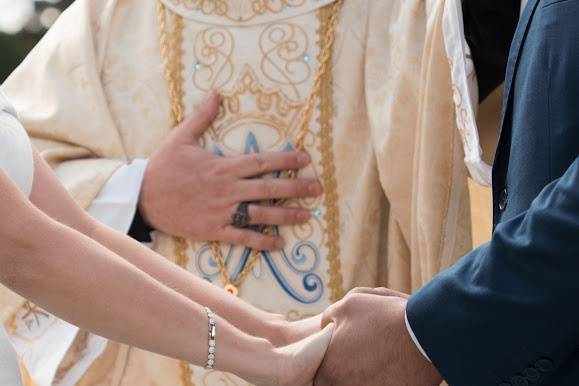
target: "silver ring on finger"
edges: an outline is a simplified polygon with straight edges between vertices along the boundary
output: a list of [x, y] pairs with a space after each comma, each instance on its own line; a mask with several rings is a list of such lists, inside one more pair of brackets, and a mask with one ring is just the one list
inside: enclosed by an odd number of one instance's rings
[[236, 210], [232, 216], [232, 226], [239, 228], [248, 228], [251, 223], [251, 218], [249, 214], [249, 204], [246, 202], [241, 202], [236, 209]]

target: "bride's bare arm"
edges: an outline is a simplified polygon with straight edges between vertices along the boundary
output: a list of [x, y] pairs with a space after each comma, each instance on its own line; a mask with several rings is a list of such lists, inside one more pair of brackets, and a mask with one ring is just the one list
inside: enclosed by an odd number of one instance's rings
[[53, 218], [85, 234], [130, 262], [157, 280], [198, 303], [206, 305], [234, 325], [251, 335], [265, 337], [276, 345], [285, 345], [303, 338], [319, 330], [319, 320], [315, 319], [298, 323], [289, 324], [282, 318], [260, 310], [236, 298], [182, 269], [135, 241], [91, 219], [72, 199], [66, 192], [54, 174], [42, 159], [36, 154], [34, 184], [31, 199], [36, 206]]
[[[207, 362], [208, 346], [208, 319], [203, 307], [159, 282], [106, 248], [79, 232], [48, 217], [33, 205], [21, 194], [4, 173], [0, 171], [0, 258], [0, 280], [8, 287], [58, 316], [81, 327], [118, 341], [203, 366]], [[261, 384], [268, 384], [282, 374], [280, 363], [282, 352], [265, 339], [253, 337], [231, 326], [227, 321], [218, 317], [217, 367], [238, 374]]]

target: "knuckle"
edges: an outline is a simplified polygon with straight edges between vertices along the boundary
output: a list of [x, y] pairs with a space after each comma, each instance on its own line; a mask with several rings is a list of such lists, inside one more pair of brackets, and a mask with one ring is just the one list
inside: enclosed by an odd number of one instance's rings
[[276, 243], [275, 238], [266, 236], [262, 236], [260, 239], [260, 243], [263, 249], [270, 250], [271, 250], [275, 249], [275, 245]]
[[209, 169], [209, 173], [214, 176], [222, 176], [228, 173], [230, 167], [228, 163], [218, 157], [215, 157], [211, 163], [211, 165]]
[[279, 159], [279, 166], [278, 164], [279, 169], [293, 169], [298, 163], [298, 159], [297, 155], [290, 153], [285, 152], [280, 154]]
[[350, 295], [359, 294], [365, 292], [365, 288], [363, 287], [354, 287], [349, 293]]
[[232, 221], [238, 206], [237, 204], [230, 204], [228, 205], [226, 204], [222, 207], [225, 208], [225, 213], [224, 218], [226, 221], [225, 225], [226, 224], [228, 224]]
[[289, 159], [289, 163], [290, 162], [292, 166], [297, 167], [301, 164], [300, 155], [300, 153], [298, 152], [294, 152]]
[[377, 287], [376, 289], [380, 291], [389, 292], [390, 290], [388, 288], [384, 287]]
[[376, 292], [381, 293], [383, 294], [393, 296], [398, 294], [396, 292], [389, 289], [385, 287], [379, 287], [375, 288], [375, 290]]
[[308, 195], [309, 189], [310, 184], [309, 181], [299, 181], [299, 182], [296, 186], [296, 190], [295, 194], [298, 196], [304, 196]]
[[266, 218], [266, 214], [264, 208], [261, 207], [257, 205], [251, 205], [250, 207], [250, 211], [251, 215], [250, 215], [252, 223], [258, 223], [260, 224], [264, 222]]
[[296, 224], [301, 222], [301, 215], [299, 211], [295, 210], [290, 210], [288, 214], [287, 215], [287, 222], [289, 223]]
[[323, 326], [325, 326], [332, 322], [337, 307], [336, 304], [329, 306], [323, 313], [322, 316], [322, 320], [321, 322]]
[[278, 190], [278, 185], [275, 183], [277, 182], [272, 179], [263, 179], [262, 182], [263, 192], [266, 197], [271, 198], [276, 198], [278, 194], [279, 188]]
[[218, 193], [225, 198], [225, 202], [229, 203], [234, 202], [235, 202], [234, 209], [234, 211], [239, 203], [237, 200], [237, 196], [239, 195], [239, 191], [236, 188], [234, 184], [224, 182], [219, 185], [218, 189]]
[[241, 232], [237, 238], [237, 240], [238, 244], [246, 246], [249, 244], [250, 240], [251, 239], [249, 234], [246, 232]]
[[347, 312], [355, 307], [359, 301], [359, 300], [362, 295], [359, 293], [355, 293], [343, 299], [343, 302], [340, 308]]
[[267, 170], [267, 164], [266, 160], [264, 156], [260, 154], [254, 156], [254, 160], [256, 171], [257, 169], [258, 174], [264, 174]]

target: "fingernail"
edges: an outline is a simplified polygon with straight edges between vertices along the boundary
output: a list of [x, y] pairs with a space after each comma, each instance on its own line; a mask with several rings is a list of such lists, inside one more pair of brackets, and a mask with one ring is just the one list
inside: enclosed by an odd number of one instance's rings
[[318, 182], [314, 182], [309, 185], [309, 193], [313, 195], [317, 195], [321, 194], [322, 190], [321, 184]]
[[312, 212], [305, 210], [301, 212], [299, 216], [299, 220], [303, 223], [308, 222], [312, 214]]
[[285, 240], [281, 239], [278, 239], [275, 244], [277, 250], [278, 249], [283, 249], [285, 246]]
[[301, 165], [305, 165], [309, 164], [310, 160], [310, 158], [308, 154], [304, 152], [299, 152], [298, 157], [298, 163]]
[[219, 96], [218, 91], [214, 89], [208, 93], [203, 102], [204, 105], [209, 104], [216, 95]]

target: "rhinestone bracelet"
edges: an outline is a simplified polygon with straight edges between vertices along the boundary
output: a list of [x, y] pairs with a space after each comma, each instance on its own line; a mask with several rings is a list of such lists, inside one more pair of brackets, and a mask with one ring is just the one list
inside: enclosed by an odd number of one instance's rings
[[209, 308], [205, 307], [205, 310], [207, 314], [209, 322], [209, 339], [208, 358], [206, 366], [206, 369], [213, 369], [215, 364], [216, 342], [216, 316]]

